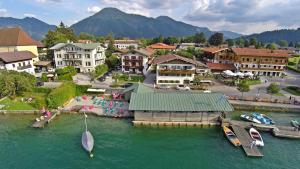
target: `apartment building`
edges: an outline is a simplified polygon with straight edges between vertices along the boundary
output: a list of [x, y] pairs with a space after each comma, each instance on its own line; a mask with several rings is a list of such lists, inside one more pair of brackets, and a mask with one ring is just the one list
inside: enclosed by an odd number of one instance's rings
[[21, 72], [26, 72], [34, 75], [35, 73], [33, 63], [33, 58], [37, 57], [32, 52], [28, 51], [17, 51], [15, 52], [0, 52], [0, 69], [3, 70], [11, 70]]
[[[139, 41], [137, 40], [114, 40], [114, 46], [119, 49], [127, 49], [131, 47], [134, 47], [132, 48], [137, 49], [139, 45]], [[109, 41], [106, 41], [105, 43], [105, 47], [108, 47]]]
[[105, 63], [105, 47], [104, 47], [99, 43], [59, 43], [49, 49], [54, 51], [54, 59], [56, 68], [62, 68], [68, 66], [73, 66], [76, 68], [78, 72], [81, 72], [85, 73], [90, 72], [94, 70], [96, 66], [100, 65]]

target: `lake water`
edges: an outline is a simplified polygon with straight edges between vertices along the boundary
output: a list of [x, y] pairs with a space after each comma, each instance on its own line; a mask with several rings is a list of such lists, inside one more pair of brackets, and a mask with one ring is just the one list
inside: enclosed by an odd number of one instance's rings
[[[261, 150], [265, 157], [261, 158], [250, 158], [246, 157], [242, 149], [234, 147], [226, 140], [220, 128], [165, 128], [133, 127], [129, 120], [112, 119], [89, 116], [88, 120], [89, 128], [95, 138], [94, 158], [90, 159], [85, 151], [81, 148], [81, 134], [84, 129], [84, 117], [81, 115], [62, 115], [58, 117], [50, 124], [43, 129], [33, 129], [29, 127], [34, 116], [30, 115], [0, 115], [0, 169], [87, 169], [91, 168], [104, 169], [218, 169], [300, 169], [300, 140], [281, 139], [275, 138], [268, 133], [262, 133], [265, 145]], [[287, 123], [292, 119], [296, 119], [300, 120], [300, 116], [296, 114], [282, 115], [284, 114], [272, 114], [273, 118], [280, 123]]]

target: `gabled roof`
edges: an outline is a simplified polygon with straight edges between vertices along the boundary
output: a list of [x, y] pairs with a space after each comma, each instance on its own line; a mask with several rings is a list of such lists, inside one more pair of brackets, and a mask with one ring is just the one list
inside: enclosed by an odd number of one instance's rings
[[215, 70], [221, 70], [219, 71], [224, 70], [236, 70], [236, 68], [234, 64], [230, 64], [216, 63], [206, 63], [206, 65], [210, 68], [208, 69]]
[[154, 92], [154, 88], [153, 90], [152, 88], [145, 85], [141, 83], [137, 83], [133, 84], [133, 85], [129, 87], [124, 89], [123, 92], [123, 93], [127, 93], [127, 92], [131, 91], [135, 93], [145, 93]]
[[18, 51], [14, 52], [0, 52], [0, 59], [4, 61], [2, 62], [9, 63], [16, 62], [20, 61], [29, 60], [36, 57], [32, 52], [26, 51]]
[[83, 49], [91, 50], [97, 48], [98, 46], [102, 46], [101, 45], [100, 43], [59, 43], [50, 48], [50, 50], [56, 50], [60, 49], [65, 46], [70, 45], [72, 45], [80, 48]]
[[149, 48], [144, 49], [146, 48], [142, 48], [138, 49], [128, 50], [121, 53], [124, 54], [122, 55], [134, 52], [136, 52], [148, 57], [152, 56], [154, 54], [154, 50]]
[[114, 44], [118, 43], [119, 44], [139, 44], [139, 41], [137, 40], [114, 40]]
[[27, 46], [38, 45], [37, 41], [33, 40], [30, 36], [19, 27], [14, 27], [16, 28], [4, 28], [0, 29], [0, 46]]
[[236, 55], [241, 56], [255, 56], [272, 57], [289, 57], [290, 55], [288, 50], [279, 50], [263, 49], [245, 48], [232, 48], [232, 50]]
[[157, 44], [153, 44], [149, 46], [149, 48], [156, 49], [170, 49], [172, 50], [176, 49], [176, 46], [173, 46], [162, 43], [155, 43]]
[[136, 111], [140, 110], [141, 111], [165, 111], [184, 112], [188, 112], [186, 111], [193, 112], [229, 112], [234, 110], [233, 108], [223, 94], [219, 93], [206, 93], [192, 92], [194, 93], [188, 92], [155, 92], [151, 93], [132, 93], [130, 102], [129, 106], [129, 110]]
[[168, 54], [166, 55], [162, 55], [155, 58], [153, 62], [154, 65], [165, 63], [173, 60], [180, 60], [188, 63], [193, 64], [197, 66], [201, 66], [206, 67], [208, 66], [198, 61], [191, 59], [183, 57], [178, 55], [172, 54]]
[[205, 52], [212, 53], [214, 53], [220, 52], [227, 49], [229, 48], [215, 47], [211, 47], [207, 48], [205, 48], [201, 49]]

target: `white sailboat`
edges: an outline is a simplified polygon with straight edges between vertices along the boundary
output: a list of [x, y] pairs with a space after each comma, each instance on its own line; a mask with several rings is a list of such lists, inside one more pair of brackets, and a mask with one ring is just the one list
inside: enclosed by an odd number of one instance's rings
[[84, 112], [85, 118], [85, 130], [82, 134], [82, 140], [81, 138], [83, 148], [89, 153], [90, 157], [94, 157], [93, 156], [92, 152], [94, 144], [94, 139], [91, 133], [90, 132], [89, 130], [88, 132], [87, 125], [87, 116]]

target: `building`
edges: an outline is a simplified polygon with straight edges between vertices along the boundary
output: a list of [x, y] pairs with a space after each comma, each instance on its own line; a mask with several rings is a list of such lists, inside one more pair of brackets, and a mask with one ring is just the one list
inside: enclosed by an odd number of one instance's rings
[[[139, 45], [139, 41], [137, 40], [114, 40], [114, 46], [119, 49], [127, 49], [131, 47], [135, 48], [136, 49], [137, 49]], [[108, 47], [109, 41], [106, 41], [105, 43], [105, 47]]]
[[184, 49], [185, 50], [189, 48], [190, 47], [202, 48], [206, 47], [206, 45], [201, 43], [181, 43], [177, 45], [177, 48], [180, 49]]
[[288, 62], [288, 58], [290, 57], [289, 51], [287, 50], [277, 50], [263, 49], [241, 48], [232, 48], [232, 51], [236, 58], [238, 58], [238, 67], [240, 71], [244, 73], [249, 72], [253, 73], [254, 75], [267, 76], [281, 76], [284, 71], [285, 67]]
[[32, 53], [33, 52], [27, 51], [17, 51], [13, 52], [0, 52], [0, 69], [3, 70], [11, 70], [21, 72], [26, 72], [34, 75], [35, 73], [33, 63], [33, 59], [37, 56]]
[[79, 72], [83, 72], [85, 73], [90, 72], [94, 70], [96, 66], [103, 64], [105, 61], [105, 48], [99, 43], [59, 43], [49, 49], [54, 51], [54, 59], [56, 68], [63, 68], [67, 66], [74, 66], [77, 70]]
[[[151, 88], [146, 86], [142, 84], [138, 84], [138, 85], [131, 87], [133, 89], [125, 91], [131, 93], [129, 108], [129, 110], [133, 112], [134, 116], [134, 124], [138, 122], [171, 122], [175, 123], [190, 122], [197, 122], [203, 124], [217, 124], [220, 116], [224, 116], [225, 114], [233, 111], [234, 110], [224, 95], [220, 93], [187, 92], [162, 92]], [[140, 85], [143, 85], [141, 88]]]
[[233, 53], [232, 53], [230, 48], [214, 47], [210, 47], [208, 48], [204, 48], [202, 49], [203, 53], [203, 60], [204, 58], [205, 62], [216, 63], [231, 64], [235, 64], [233, 63], [237, 62], [238, 58], [237, 59]]
[[16, 28], [4, 28], [0, 29], [0, 52], [6, 52], [25, 51], [29, 51], [35, 55], [36, 56], [32, 59], [34, 63], [39, 61], [38, 54], [39, 56], [37, 47], [39, 44], [38, 42], [34, 40], [25, 32], [20, 28], [18, 27], [14, 27]]
[[146, 74], [149, 64], [149, 60], [150, 62], [152, 58], [152, 56], [154, 53], [154, 51], [150, 49], [133, 49], [135, 50], [131, 50], [123, 54], [121, 54], [121, 58], [122, 72], [127, 73], [131, 73]]
[[154, 50], [167, 50], [172, 51], [176, 50], [176, 46], [164, 44], [165, 43], [155, 43], [157, 44], [153, 44], [147, 47], [150, 48]]
[[208, 67], [204, 64], [195, 60], [196, 59], [190, 59], [173, 54], [169, 54], [167, 55], [163, 55], [158, 57], [154, 59], [153, 64], [154, 65], [156, 65], [156, 84], [170, 84], [168, 85], [187, 84], [192, 83], [196, 74], [202, 74], [202, 75], [208, 72]]
[[237, 69], [234, 64], [230, 64], [218, 63], [213, 63], [207, 62], [206, 65], [208, 66], [211, 73], [216, 74], [222, 73], [224, 71], [229, 70], [233, 72], [236, 72]]

